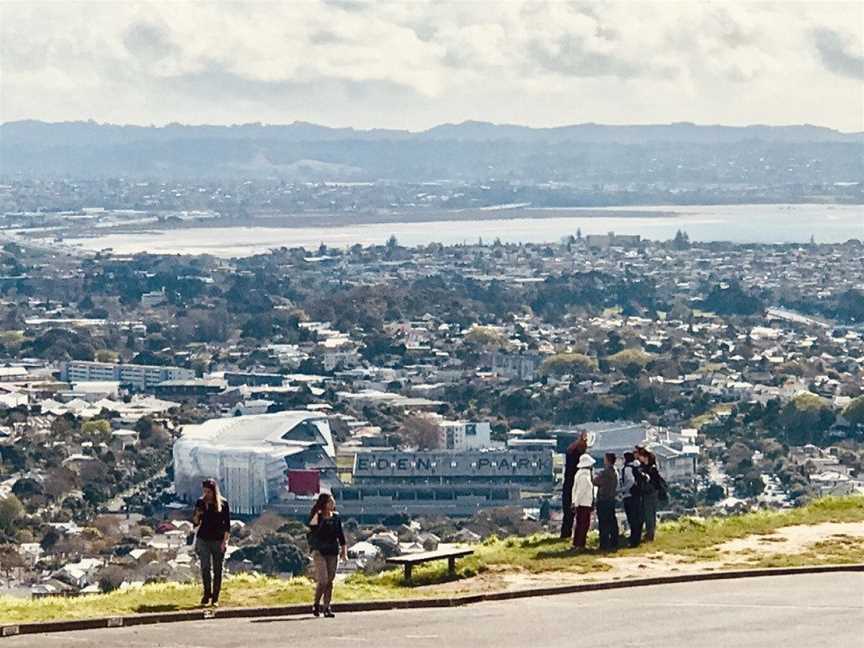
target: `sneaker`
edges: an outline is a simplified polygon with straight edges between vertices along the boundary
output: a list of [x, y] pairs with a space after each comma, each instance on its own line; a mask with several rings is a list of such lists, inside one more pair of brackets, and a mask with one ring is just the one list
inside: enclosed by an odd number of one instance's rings
[[335, 614], [334, 613], [330, 607], [326, 608], [323, 613], [325, 617], [330, 618], [334, 618]]
[[219, 603], [218, 599], [213, 599], [211, 602], [211, 606], [214, 608], [218, 608], [219, 607]]
[[314, 604], [312, 609], [312, 613], [315, 618], [319, 617], [321, 612], [319, 604]]
[[200, 605], [201, 607], [206, 606], [210, 604], [210, 601], [211, 597], [207, 595], [204, 595], [201, 600]]

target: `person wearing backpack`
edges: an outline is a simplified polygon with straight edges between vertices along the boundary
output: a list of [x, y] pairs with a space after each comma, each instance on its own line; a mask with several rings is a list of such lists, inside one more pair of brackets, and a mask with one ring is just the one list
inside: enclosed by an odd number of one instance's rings
[[572, 504], [575, 521], [573, 537], [573, 548], [578, 551], [585, 550], [587, 534], [591, 523], [591, 514], [594, 502], [594, 486], [592, 476], [592, 467], [595, 461], [589, 454], [585, 453], [579, 459], [572, 492]]
[[624, 452], [624, 459], [625, 463], [621, 475], [621, 488], [624, 508], [630, 530], [629, 545], [632, 549], [640, 545], [644, 520], [642, 502], [642, 491], [645, 478], [638, 461], [633, 452]]
[[653, 453], [643, 448], [638, 450], [638, 458], [642, 465], [642, 471], [647, 477], [642, 499], [645, 528], [644, 541], [649, 542], [654, 540], [655, 535], [658, 503], [662, 500], [667, 501], [669, 497], [666, 493], [665, 482], [657, 469], [656, 457]]

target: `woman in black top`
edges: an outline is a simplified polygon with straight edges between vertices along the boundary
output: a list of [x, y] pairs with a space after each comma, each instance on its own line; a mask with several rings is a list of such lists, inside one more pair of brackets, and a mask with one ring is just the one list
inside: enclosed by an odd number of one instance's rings
[[212, 479], [207, 479], [202, 482], [202, 496], [196, 503], [193, 515], [193, 523], [196, 527], [196, 539], [195, 550], [199, 557], [204, 591], [201, 601], [202, 606], [210, 603], [214, 606], [218, 606], [222, 580], [222, 570], [230, 529], [230, 512], [228, 502], [221, 496], [217, 482]]
[[326, 618], [335, 616], [330, 606], [339, 555], [347, 561], [347, 545], [339, 515], [335, 510], [335, 501], [329, 493], [321, 493], [311, 511], [308, 525], [310, 529], [309, 537], [317, 586], [316, 585], [313, 613], [317, 618], [321, 612], [321, 603], [323, 597], [323, 613]]

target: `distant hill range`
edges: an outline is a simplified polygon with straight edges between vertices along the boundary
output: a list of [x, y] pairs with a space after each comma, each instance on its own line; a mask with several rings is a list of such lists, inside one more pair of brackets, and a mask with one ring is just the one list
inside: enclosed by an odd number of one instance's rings
[[0, 125], [0, 176], [65, 177], [121, 176], [162, 177], [282, 177], [287, 179], [419, 181], [505, 179], [528, 182], [625, 183], [635, 182], [701, 184], [856, 181], [864, 178], [864, 133], [847, 133], [811, 125], [734, 127], [686, 123], [622, 126], [590, 123], [546, 128], [469, 121], [459, 124], [443, 124], [420, 132], [380, 129], [333, 128], [301, 122], [284, 125], [247, 124], [227, 126], [170, 124], [163, 127], [130, 126], [81, 122], [17, 121]]

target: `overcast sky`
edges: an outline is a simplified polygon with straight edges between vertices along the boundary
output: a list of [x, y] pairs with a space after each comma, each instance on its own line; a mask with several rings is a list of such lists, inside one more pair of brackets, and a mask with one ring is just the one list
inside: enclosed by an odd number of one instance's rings
[[470, 119], [544, 126], [584, 122], [639, 123], [686, 121], [740, 125], [810, 123], [848, 130], [864, 130], [864, 2], [662, 2], [413, 2], [371, 3], [358, 0], [322, 0], [318, 2], [36, 2], [0, 0], [0, 119], [94, 120], [119, 123], [286, 123], [298, 120], [341, 126], [423, 129], [435, 124]]

